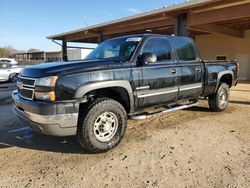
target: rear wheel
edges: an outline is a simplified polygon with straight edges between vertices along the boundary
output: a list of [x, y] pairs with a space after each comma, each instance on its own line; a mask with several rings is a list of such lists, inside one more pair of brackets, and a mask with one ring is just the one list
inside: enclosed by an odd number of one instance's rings
[[214, 95], [209, 96], [209, 106], [211, 110], [218, 112], [223, 111], [227, 108], [229, 101], [229, 86], [227, 84], [223, 83], [221, 83], [217, 91]]
[[127, 117], [126, 112], [123, 106], [118, 102], [112, 99], [106, 98], [98, 98], [93, 102], [84, 110], [83, 114], [78, 114], [83, 117], [79, 123], [77, 133], [77, 137], [79, 142], [88, 152], [93, 153], [98, 153], [105, 152], [117, 146], [120, 142], [125, 132], [126, 127], [127, 123]]

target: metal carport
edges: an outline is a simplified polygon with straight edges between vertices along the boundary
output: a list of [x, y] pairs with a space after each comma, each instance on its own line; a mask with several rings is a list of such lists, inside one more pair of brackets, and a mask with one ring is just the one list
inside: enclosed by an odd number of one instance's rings
[[67, 49], [67, 42], [94, 43], [99, 43], [107, 39], [117, 36], [140, 33], [144, 33], [149, 29], [152, 33], [165, 34], [172, 34], [185, 36], [189, 36], [194, 38], [199, 35], [210, 34], [214, 33], [241, 38], [245, 38], [245, 31], [250, 29], [250, 0], [192, 0], [181, 4], [165, 7], [147, 12], [115, 20], [108, 22], [63, 33], [54, 35], [47, 37], [49, 39], [62, 41], [62, 48], [65, 60], [66, 59]]

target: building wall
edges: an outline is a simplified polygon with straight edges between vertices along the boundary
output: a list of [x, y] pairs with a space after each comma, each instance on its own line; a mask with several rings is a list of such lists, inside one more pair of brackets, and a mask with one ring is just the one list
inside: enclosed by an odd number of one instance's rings
[[63, 61], [62, 60], [62, 52], [60, 51], [56, 52], [45, 52], [46, 57], [46, 61], [49, 62]]
[[71, 61], [69, 60], [74, 60], [81, 59], [81, 55], [80, 51], [82, 50], [79, 49], [68, 49], [67, 52], [68, 60]]
[[29, 55], [30, 60], [44, 60], [44, 52], [41, 52], [37, 53], [33, 53]]
[[220, 55], [224, 55], [227, 56], [227, 60], [238, 60], [240, 65], [240, 69], [241, 79], [246, 80], [250, 80], [250, 30], [249, 30], [245, 32], [245, 38], [240, 38], [223, 35], [216, 34], [202, 35], [196, 36], [195, 41], [197, 45], [200, 52], [202, 58], [211, 60], [212, 59], [216, 59], [216, 56]]
[[31, 53], [24, 53], [14, 54], [13, 56], [17, 62], [21, 65], [31, 65], [38, 64], [45, 61], [44, 58], [44, 52], [33, 52]]
[[87, 49], [68, 49], [67, 53], [68, 57], [68, 60], [76, 60], [83, 59], [93, 50]]
[[89, 53], [93, 51], [92, 49], [81, 49], [81, 59], [84, 59]]

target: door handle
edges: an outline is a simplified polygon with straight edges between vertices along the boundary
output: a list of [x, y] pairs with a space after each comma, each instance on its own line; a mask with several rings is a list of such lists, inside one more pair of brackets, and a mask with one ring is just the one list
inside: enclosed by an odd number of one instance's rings
[[170, 70], [172, 74], [176, 74], [177, 73], [177, 69], [175, 68], [173, 68]]
[[198, 73], [199, 71], [200, 73], [201, 69], [200, 67], [196, 67], [195, 69]]

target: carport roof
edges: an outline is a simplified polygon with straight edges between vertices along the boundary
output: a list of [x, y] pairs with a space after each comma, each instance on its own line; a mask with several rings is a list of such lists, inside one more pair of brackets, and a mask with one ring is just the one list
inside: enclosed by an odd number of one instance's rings
[[[71, 31], [46, 37], [49, 39], [56, 40], [61, 40], [69, 42], [76, 42], [97, 43], [101, 35], [105, 39], [117, 36], [129, 34], [144, 33], [148, 30], [152, 30], [153, 33], [166, 34], [173, 34], [176, 23], [176, 15], [183, 13], [188, 13], [188, 27], [191, 34], [212, 33], [221, 33], [239, 37], [243, 37], [245, 29], [250, 29], [250, 0], [223, 0], [192, 0], [184, 3], [162, 8], [123, 18], [87, 27]], [[244, 24], [239, 24], [244, 21]]]

